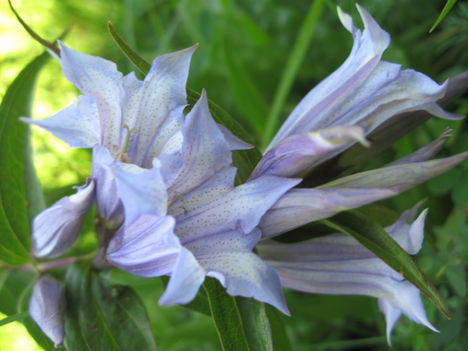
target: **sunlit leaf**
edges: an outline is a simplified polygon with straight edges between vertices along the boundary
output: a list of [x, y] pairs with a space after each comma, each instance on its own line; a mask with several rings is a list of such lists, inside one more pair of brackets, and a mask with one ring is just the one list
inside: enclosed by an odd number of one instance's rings
[[450, 317], [450, 313], [439, 295], [435, 289], [430, 283], [407, 252], [398, 245], [395, 241], [380, 225], [369, 218], [354, 211], [346, 211], [334, 216], [328, 220], [322, 220], [321, 222], [338, 231], [352, 236], [364, 246], [396, 271], [400, 273], [409, 281], [417, 287], [448, 317]]
[[111, 284], [101, 278], [97, 272], [93, 270], [88, 262], [77, 262], [68, 268], [65, 280], [67, 307], [65, 321], [65, 345], [68, 350], [136, 350], [141, 351], [156, 350], [156, 348], [146, 310], [142, 302], [131, 287]]
[[32, 95], [35, 82], [38, 73], [48, 58], [48, 54], [44, 53], [35, 59], [25, 67], [9, 87], [0, 106], [0, 147], [2, 151], [0, 155], [0, 211], [0, 260], [12, 265], [19, 265], [27, 262], [29, 255], [30, 230], [29, 223], [29, 208], [33, 207], [35, 213], [43, 203], [31, 161], [28, 126], [17, 119], [21, 116], [29, 116]]

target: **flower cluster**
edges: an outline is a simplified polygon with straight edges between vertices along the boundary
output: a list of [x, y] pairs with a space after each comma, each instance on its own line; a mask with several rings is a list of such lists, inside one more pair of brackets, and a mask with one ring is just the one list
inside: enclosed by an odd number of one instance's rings
[[[52, 117], [41, 120], [22, 119], [46, 129], [73, 147], [92, 148], [92, 173], [85, 185], [78, 188], [76, 194], [64, 198], [35, 217], [32, 236], [35, 255], [40, 258], [56, 257], [66, 252], [77, 238], [82, 221], [92, 203], [96, 204], [98, 215], [97, 231], [100, 249], [95, 261], [97, 265], [110, 265], [143, 277], [170, 276], [168, 286], [158, 302], [163, 305], [187, 303], [193, 299], [206, 276], [218, 279], [230, 295], [249, 297], [272, 305], [288, 314], [281, 287], [314, 293], [337, 294], [361, 294], [377, 297], [382, 311], [386, 317], [389, 335], [395, 322], [402, 313], [417, 322], [433, 328], [427, 320], [417, 289], [356, 241], [340, 233], [292, 244], [281, 243], [271, 238], [308, 223], [397, 194], [446, 171], [468, 157], [466, 153], [443, 159], [430, 160], [446, 139], [447, 134], [413, 154], [382, 168], [339, 178], [313, 188], [297, 187], [307, 173], [358, 142], [368, 146], [367, 135], [402, 112], [424, 110], [443, 118], [459, 118], [439, 108], [436, 101], [444, 96], [446, 86], [438, 84], [423, 74], [380, 60], [391, 39], [366, 11], [358, 6], [365, 28], [361, 30], [355, 27], [350, 16], [338, 10], [341, 21], [354, 38], [352, 51], [342, 66], [306, 95], [285, 121], [247, 182], [234, 185], [236, 169], [232, 164], [231, 152], [251, 147], [214, 121], [210, 113], [205, 91], [188, 113], [185, 88], [194, 47], [157, 57], [143, 81], [132, 73], [123, 76], [113, 63], [104, 59], [80, 53], [60, 44], [60, 61], [65, 77], [83, 93], [77, 101]], [[47, 335], [58, 345], [63, 341], [63, 298], [50, 298], [49, 294], [60, 295], [60, 289], [50, 276], [38, 281], [31, 302], [31, 315]], [[417, 208], [403, 214], [387, 231], [410, 254], [418, 253], [422, 243], [425, 211], [417, 217]]]

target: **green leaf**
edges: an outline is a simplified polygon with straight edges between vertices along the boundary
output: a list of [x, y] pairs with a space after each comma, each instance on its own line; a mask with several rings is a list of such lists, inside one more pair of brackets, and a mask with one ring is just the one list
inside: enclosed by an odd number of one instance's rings
[[289, 55], [278, 86], [268, 118], [266, 128], [262, 137], [262, 150], [265, 148], [272, 137], [278, 126], [280, 116], [282, 112], [284, 104], [299, 70], [310, 42], [313, 36], [323, 9], [324, 0], [316, 0], [311, 3], [309, 10], [299, 32], [293, 47]]
[[91, 267], [89, 262], [75, 262], [68, 268], [65, 279], [67, 307], [65, 319], [65, 346], [69, 351], [96, 350], [136, 350], [140, 351], [149, 350], [157, 350], [153, 337], [150, 323], [144, 305], [131, 287], [119, 285], [114, 285], [105, 280]]
[[29, 153], [31, 152], [28, 139], [28, 126], [20, 121], [17, 117], [29, 115], [31, 99], [36, 78], [40, 70], [48, 58], [48, 54], [44, 53], [35, 59], [25, 67], [9, 87], [0, 106], [0, 147], [2, 151], [0, 155], [0, 211], [0, 260], [12, 265], [20, 265], [26, 263], [29, 258], [29, 243], [30, 239], [29, 216], [29, 207], [33, 207], [30, 202], [34, 202], [34, 212], [38, 210], [37, 203], [41, 206], [37, 188], [38, 183], [34, 181], [35, 177]]
[[236, 302], [239, 309], [246, 336], [251, 350], [260, 351], [273, 351], [273, 343], [269, 320], [266, 312], [266, 308], [265, 304], [250, 298], [236, 297]]
[[450, 313], [439, 295], [435, 289], [426, 278], [408, 253], [398, 245], [384, 229], [378, 224], [369, 218], [357, 212], [351, 211], [346, 211], [334, 216], [328, 220], [322, 220], [321, 222], [338, 231], [350, 235], [381, 259], [392, 268], [403, 275], [409, 281], [417, 287], [448, 317], [450, 317]]
[[236, 56], [229, 52], [227, 47], [225, 47], [224, 59], [227, 69], [229, 85], [231, 86], [234, 99], [239, 110], [244, 116], [244, 120], [255, 130], [256, 134], [261, 135], [265, 127], [267, 114], [268, 114], [268, 107], [260, 91], [257, 86], [249, 75], [246, 70], [242, 68], [236, 60]]
[[211, 313], [221, 344], [223, 351], [257, 351], [254, 349], [250, 349], [239, 309], [235, 298], [226, 294], [225, 290], [220, 284], [220, 283], [212, 278], [208, 278], [203, 285], [207, 295]]
[[[233, 164], [238, 167], [237, 177], [239, 182], [245, 182], [248, 178], [261, 157], [260, 152], [256, 149], [252, 149], [250, 150], [233, 152]], [[252, 143], [251, 137], [237, 121], [218, 105], [209, 99], [209, 104], [210, 110], [216, 122], [224, 126], [237, 136], [247, 142]], [[147, 61], [130, 48], [114, 29], [110, 21], [108, 24], [109, 32], [114, 41], [123, 53], [134, 65], [134, 66], [144, 74], [147, 74], [151, 66]], [[201, 95], [197, 92], [187, 87], [187, 96], [190, 108], [193, 106], [200, 96]]]
[[443, 20], [451, 10], [453, 7], [457, 2], [457, 0], [447, 0], [447, 1], [444, 7], [436, 20], [432, 26], [429, 31], [429, 33], [433, 32], [435, 29]]
[[285, 316], [275, 308], [269, 305], [265, 305], [268, 318], [270, 325], [273, 344], [273, 350], [289, 351], [293, 350], [286, 332], [285, 324], [284, 320]]
[[114, 29], [112, 24], [109, 20], [108, 25], [108, 29], [111, 36], [114, 41], [123, 53], [134, 65], [139, 71], [146, 75], [148, 73], [151, 66], [147, 61], [130, 48], [122, 38], [118, 34]]
[[23, 293], [36, 279], [36, 274], [30, 271], [16, 271], [2, 270], [0, 277], [0, 312], [9, 316], [18, 313], [17, 307], [19, 298]]
[[446, 272], [446, 276], [451, 286], [457, 294], [459, 296], [463, 298], [466, 294], [466, 275], [465, 268], [462, 266], [448, 266]]

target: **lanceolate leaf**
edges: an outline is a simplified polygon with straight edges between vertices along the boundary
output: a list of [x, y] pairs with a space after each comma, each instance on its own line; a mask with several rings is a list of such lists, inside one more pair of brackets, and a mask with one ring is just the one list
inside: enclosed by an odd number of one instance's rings
[[287, 333], [286, 333], [284, 320], [285, 316], [275, 308], [269, 305], [265, 305], [265, 309], [267, 314], [270, 325], [273, 344], [273, 350], [289, 351], [293, 350], [290, 343]]
[[217, 281], [209, 277], [205, 282], [203, 286], [208, 297], [211, 313], [221, 344], [223, 351], [257, 351], [249, 346], [246, 334], [245, 335], [244, 327], [238, 306], [234, 297], [227, 295], [225, 291]]
[[435, 30], [436, 27], [441, 23], [451, 10], [453, 7], [457, 2], [457, 0], [447, 0], [445, 5], [438, 17], [432, 26], [429, 31], [430, 33]]
[[0, 155], [0, 205], [0, 260], [12, 265], [19, 265], [28, 262], [30, 233], [28, 209], [31, 205], [30, 201], [40, 200], [40, 191], [31, 189], [38, 186], [31, 162], [28, 138], [27, 126], [18, 120], [18, 117], [30, 115], [29, 108], [35, 81], [38, 73], [48, 58], [48, 54], [44, 53], [28, 64], [9, 87], [0, 106], [0, 147], [2, 151]]
[[270, 322], [266, 310], [266, 305], [250, 298], [237, 297], [236, 300], [237, 305], [241, 313], [241, 316], [245, 332], [249, 345], [252, 350], [265, 351], [273, 351], [273, 345], [272, 334], [270, 326]]
[[69, 351], [96, 350], [135, 350], [142, 351], [157, 349], [152, 335], [151, 326], [145, 308], [143, 304], [131, 287], [118, 285], [111, 285], [99, 276], [97, 272], [92, 269], [88, 262], [77, 262], [68, 268], [65, 280], [67, 307], [65, 319], [65, 346]]
[[416, 286], [448, 317], [450, 317], [450, 313], [441, 298], [420, 270], [408, 253], [399, 246], [381, 226], [366, 216], [353, 211], [347, 211], [334, 216], [329, 220], [322, 220], [321, 222], [338, 231], [352, 236], [368, 249], [399, 273], [403, 274], [405, 278]]
[[[235, 151], [233, 154], [234, 165], [238, 167], [238, 173], [237, 177], [240, 182], [247, 180], [256, 164], [261, 157], [261, 155], [257, 149], [250, 149], [252, 150], [240, 151]], [[218, 105], [209, 100], [209, 104], [210, 110], [216, 122], [222, 124], [237, 136], [247, 142], [252, 142], [251, 138], [241, 125], [237, 121]], [[150, 68], [150, 64], [143, 58], [130, 48], [115, 30], [110, 22], [108, 24], [109, 32], [114, 41], [126, 57], [133, 63], [136, 68], [144, 74], [147, 74]], [[188, 99], [189, 104], [191, 108], [198, 99], [200, 95], [199, 93], [187, 87]]]

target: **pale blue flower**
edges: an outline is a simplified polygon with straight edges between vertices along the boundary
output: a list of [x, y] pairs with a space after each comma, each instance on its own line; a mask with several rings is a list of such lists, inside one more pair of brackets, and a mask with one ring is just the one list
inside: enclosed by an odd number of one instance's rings
[[[61, 61], [65, 75], [85, 94], [79, 98], [78, 103], [45, 120], [38, 121], [26, 120], [44, 127], [65, 140], [73, 147], [93, 147], [93, 166], [92, 175], [94, 190], [91, 197], [79, 204], [80, 211], [85, 211], [94, 197], [99, 214], [100, 264], [109, 263], [124, 270], [143, 276], [171, 275], [171, 279], [166, 291], [159, 301], [163, 304], [186, 303], [193, 299], [206, 276], [214, 277], [222, 283], [230, 294], [253, 297], [287, 312], [277, 274], [251, 251], [262, 236], [257, 226], [265, 212], [288, 190], [297, 184], [300, 180], [264, 175], [236, 187], [234, 183], [235, 170], [232, 166], [231, 150], [250, 147], [224, 128], [216, 124], [209, 112], [205, 92], [186, 117], [182, 114], [186, 104], [185, 86], [192, 48], [161, 56], [154, 61], [151, 69], [142, 83], [131, 74], [124, 77], [116, 69], [115, 65], [103, 59], [75, 52], [61, 44]], [[82, 217], [74, 210], [64, 214], [60, 223], [77, 223], [57, 231], [56, 226], [36, 225], [32, 240], [40, 241], [52, 236], [56, 240], [36, 256], [51, 257], [63, 253], [76, 237]], [[60, 201], [38, 216], [35, 221], [47, 224], [58, 220], [50, 213], [61, 205]]]
[[64, 326], [65, 298], [63, 289], [55, 279], [49, 276], [42, 276], [36, 283], [33, 288], [31, 297], [29, 303], [29, 313], [32, 319], [37, 323], [40, 328], [52, 341], [55, 347], [59, 347], [63, 344], [64, 336]]
[[[418, 289], [404, 278], [401, 274], [392, 269], [353, 238], [344, 234], [333, 234], [292, 244], [276, 242], [272, 240], [264, 241], [257, 246], [260, 256], [268, 262], [279, 273], [282, 285], [292, 289], [311, 293], [349, 295], [366, 295], [378, 298], [380, 310], [384, 313], [387, 323], [387, 339], [390, 344], [390, 335], [394, 325], [402, 313], [414, 321], [436, 331], [427, 319]], [[408, 253], [414, 255], [421, 249], [424, 233], [424, 222], [427, 210], [417, 216], [419, 205], [411, 210], [403, 213], [396, 223], [385, 229]]]
[[[445, 95], [446, 83], [440, 85], [421, 73], [408, 69], [402, 70], [400, 65], [380, 60], [390, 41], [390, 37], [364, 9], [357, 4], [365, 29], [361, 30], [355, 27], [350, 16], [337, 9], [342, 25], [353, 35], [354, 41], [350, 55], [340, 67], [308, 93], [293, 110], [271, 142], [264, 157], [255, 170], [254, 177], [266, 173], [271, 174], [285, 174], [292, 176], [325, 162], [358, 141], [366, 143], [364, 137], [383, 123], [404, 112], [423, 110], [441, 118], [456, 119], [461, 117], [444, 111], [436, 102]], [[304, 140], [302, 149], [298, 143], [298, 137]], [[310, 141], [305, 140], [308, 135]]]
[[[218, 279], [231, 295], [250, 297], [271, 304], [286, 313], [287, 309], [276, 273], [251, 251], [262, 236], [257, 226], [265, 212], [288, 190], [297, 184], [298, 180], [283, 178], [275, 176], [263, 176], [234, 187], [235, 168], [231, 167], [231, 151], [224, 135], [209, 113], [205, 93], [186, 117], [182, 131], [184, 138], [179, 161], [165, 169], [163, 159], [148, 170], [115, 162], [114, 166], [118, 189], [126, 212], [125, 223], [111, 240], [107, 249], [107, 261], [122, 269], [143, 276], [172, 275], [167, 288], [160, 300], [161, 304], [187, 303], [193, 299], [206, 275]], [[160, 167], [165, 181], [158, 180], [154, 173]]]

